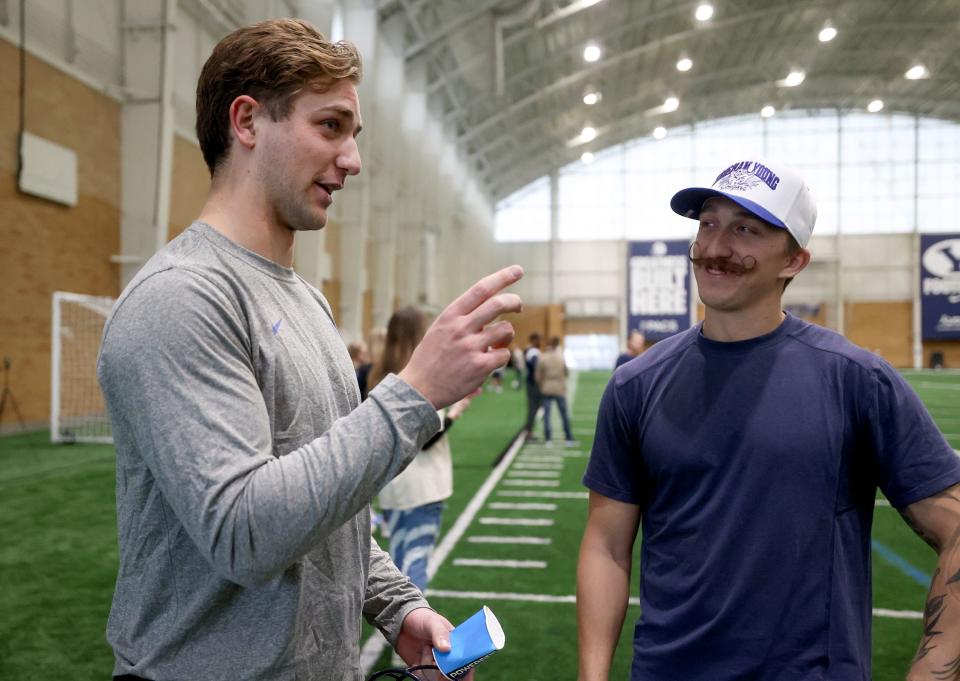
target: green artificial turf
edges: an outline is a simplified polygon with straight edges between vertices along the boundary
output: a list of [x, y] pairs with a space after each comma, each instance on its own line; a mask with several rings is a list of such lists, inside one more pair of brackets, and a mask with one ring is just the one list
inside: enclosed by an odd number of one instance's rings
[[49, 444], [46, 433], [0, 437], [0, 516], [3, 520], [4, 541], [0, 545], [0, 671], [0, 679], [22, 681], [67, 677], [75, 679], [109, 679], [113, 661], [104, 633], [116, 571], [117, 547], [114, 503], [114, 470], [112, 446], [100, 445], [56, 446]]
[[[112, 656], [104, 637], [117, 561], [112, 447], [99, 445], [53, 446], [40, 434], [0, 436], [0, 516], [4, 521], [0, 551], [0, 681], [60, 678], [107, 679], [112, 669]], [[509, 470], [439, 571], [430, 588], [456, 594], [471, 591], [563, 597], [574, 595], [577, 551], [586, 515], [586, 499], [532, 499], [502, 496]], [[444, 596], [431, 596], [432, 605], [458, 623], [487, 603], [499, 617], [507, 634], [507, 647], [483, 663], [477, 676], [485, 681], [575, 678], [577, 664], [575, 606], [568, 602], [533, 602]], [[524, 392], [511, 390], [508, 383], [501, 394], [482, 393], [450, 433], [455, 469], [455, 492], [445, 511], [442, 531], [447, 532], [493, 470], [492, 464], [522, 426], [526, 408]], [[579, 375], [571, 414], [581, 456], [564, 457], [558, 486], [545, 489], [584, 493], [580, 480], [591, 444], [597, 406], [609, 372], [587, 372]], [[906, 672], [920, 638], [921, 622], [916, 619], [873, 618], [874, 681], [900, 681]], [[960, 374], [905, 372], [955, 449], [960, 447]], [[874, 551], [874, 606], [891, 610], [917, 612], [923, 608], [927, 588]], [[876, 507], [873, 538], [922, 573], [932, 574], [937, 557], [909, 530], [893, 508]], [[547, 569], [501, 569], [455, 566], [455, 559], [480, 557], [546, 561]], [[629, 607], [611, 679], [627, 678], [631, 656], [630, 639], [639, 608]], [[466, 540], [476, 534], [540, 536], [552, 540], [548, 546], [472, 544]], [[553, 518], [552, 527], [481, 526], [480, 517]], [[491, 502], [555, 502], [556, 512], [488, 508]], [[528, 445], [519, 456], [554, 456], [567, 450], [537, 444]], [[563, 433], [555, 413], [555, 438]], [[635, 565], [631, 596], [637, 596]]]

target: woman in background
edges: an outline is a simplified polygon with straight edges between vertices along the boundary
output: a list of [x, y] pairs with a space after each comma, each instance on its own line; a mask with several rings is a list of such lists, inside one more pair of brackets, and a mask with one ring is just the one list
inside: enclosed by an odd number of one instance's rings
[[[427, 588], [427, 565], [439, 533], [443, 503], [453, 493], [452, 457], [446, 432], [469, 404], [470, 398], [466, 398], [446, 409], [438, 412], [443, 423], [441, 431], [423, 446], [422, 450], [407, 467], [382, 490], [379, 496], [379, 503], [390, 539], [390, 553], [397, 566], [422, 592]], [[400, 372], [404, 368], [427, 329], [427, 320], [424, 314], [414, 307], [405, 307], [394, 313], [388, 323], [386, 339], [381, 357], [374, 365], [369, 375], [369, 388], [376, 386], [387, 374]]]

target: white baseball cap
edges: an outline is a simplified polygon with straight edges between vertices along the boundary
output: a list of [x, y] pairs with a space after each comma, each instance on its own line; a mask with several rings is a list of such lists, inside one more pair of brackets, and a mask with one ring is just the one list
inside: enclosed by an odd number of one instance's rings
[[777, 227], [786, 229], [803, 248], [807, 246], [816, 221], [817, 209], [809, 188], [798, 174], [788, 167], [761, 159], [739, 161], [732, 164], [719, 174], [710, 188], [698, 187], [687, 188], [676, 193], [670, 203], [672, 209], [682, 216], [697, 219], [705, 201], [711, 197], [722, 196], [731, 200], [761, 219]]

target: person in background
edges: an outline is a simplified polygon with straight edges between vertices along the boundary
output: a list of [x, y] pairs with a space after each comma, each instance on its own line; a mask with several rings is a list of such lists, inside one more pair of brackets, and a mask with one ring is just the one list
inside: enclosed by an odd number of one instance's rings
[[361, 340], [350, 342], [347, 346], [348, 353], [357, 375], [359, 386], [360, 378], [360, 371], [363, 366], [369, 362], [369, 355], [366, 343]]
[[541, 337], [538, 332], [534, 332], [529, 335], [529, 344], [524, 353], [524, 360], [526, 375], [527, 415], [524, 429], [526, 441], [535, 441], [536, 439], [533, 433], [537, 412], [540, 407], [540, 392], [536, 382], [535, 375], [536, 366], [541, 354]]
[[559, 337], [554, 337], [550, 340], [548, 350], [542, 354], [535, 368], [535, 378], [541, 397], [541, 404], [543, 408], [543, 420], [545, 441], [547, 446], [551, 446], [552, 433], [551, 428], [551, 404], [556, 403], [560, 414], [566, 441], [566, 446], [576, 446], [577, 442], [573, 439], [566, 398], [566, 382], [568, 371], [564, 358]]
[[499, 367], [493, 371], [487, 384], [487, 391], [499, 394], [503, 392], [503, 380], [505, 371], [505, 367]]
[[619, 355], [616, 361], [615, 368], [617, 368], [641, 354], [644, 350], [645, 344], [645, 337], [642, 331], [635, 329], [630, 332], [627, 342], [627, 351]]
[[518, 391], [522, 388], [524, 375], [524, 359], [523, 352], [518, 346], [511, 346], [511, 357], [509, 365], [514, 375], [512, 382], [512, 386], [514, 390]]
[[[379, 503], [390, 540], [390, 553], [397, 566], [422, 592], [426, 590], [428, 582], [427, 567], [439, 534], [444, 500], [453, 494], [453, 469], [451, 451], [447, 433], [469, 404], [468, 397], [437, 413], [443, 424], [442, 429], [428, 441], [406, 469], [386, 485], [379, 495]], [[371, 386], [375, 387], [386, 376], [403, 370], [426, 331], [427, 323], [425, 315], [415, 307], [406, 307], [395, 312], [389, 321], [384, 349], [381, 360], [371, 371]]]
[[366, 359], [357, 369], [357, 374], [358, 386], [360, 391], [361, 401], [365, 400], [369, 391], [369, 375], [375, 362], [379, 361], [382, 354], [386, 333], [385, 329], [381, 328], [376, 328], [371, 330], [368, 336]]
[[918, 650], [907, 676], [910, 680], [957, 679], [960, 668], [960, 461], [911, 387], [891, 365], [830, 330], [803, 321], [782, 309], [783, 290], [808, 264], [817, 206], [800, 175], [780, 164], [748, 158], [722, 169], [712, 186], [683, 189], [670, 200], [674, 211], [699, 222], [689, 254], [705, 311], [704, 322], [664, 340], [615, 371], [601, 400], [593, 448], [584, 478], [591, 499], [578, 563], [577, 600], [581, 681], [606, 681], [626, 612], [635, 542], [641, 527], [640, 616], [633, 630], [632, 681], [708, 680], [713, 681], [868, 681], [871, 677], [871, 527], [878, 487], [914, 530], [940, 555], [931, 579]]
[[379, 490], [405, 467], [442, 425], [436, 412], [471, 394], [494, 368], [508, 361], [513, 328], [498, 316], [521, 309], [518, 296], [499, 292], [523, 275], [515, 265], [480, 280], [439, 315], [401, 373], [385, 377], [361, 405], [354, 369], [326, 298], [292, 269], [296, 233], [323, 229], [335, 194], [362, 169], [357, 141], [362, 125], [357, 93], [362, 61], [352, 44], [328, 42], [310, 23], [279, 18], [238, 29], [218, 42], [202, 69], [197, 89], [197, 137], [212, 179], [199, 219], [147, 261], [119, 297], [105, 325], [97, 367], [115, 438], [119, 566], [106, 634], [114, 653], [113, 677], [124, 681], [362, 679], [359, 638], [363, 619], [380, 631], [409, 665], [428, 662], [433, 646], [449, 651], [450, 622], [437, 613], [371, 538], [369, 506]]

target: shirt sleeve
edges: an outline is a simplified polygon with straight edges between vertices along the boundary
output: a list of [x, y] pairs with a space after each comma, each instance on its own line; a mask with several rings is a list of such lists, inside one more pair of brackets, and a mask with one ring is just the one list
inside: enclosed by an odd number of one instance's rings
[[363, 613], [368, 622], [380, 630], [392, 646], [395, 644], [405, 618], [413, 609], [430, 606], [417, 587], [398, 570], [388, 553], [379, 547], [376, 541], [371, 537], [370, 557], [368, 579], [365, 591]]
[[[638, 442], [634, 432], [634, 424], [628, 418], [622, 404], [621, 388], [616, 385], [616, 374], [608, 384], [600, 403], [594, 441], [583, 484], [590, 489], [604, 496], [626, 503], [642, 505], [642, 466]], [[632, 411], [639, 412], [640, 405], [631, 405]]]
[[186, 532], [216, 572], [245, 587], [266, 582], [306, 553], [309, 549], [363, 509], [387, 482], [400, 472], [440, 425], [435, 408], [406, 383], [392, 375], [370, 393], [369, 399], [318, 437], [280, 458], [274, 456], [269, 416], [254, 373], [244, 318], [231, 298], [202, 276], [182, 273], [153, 275], [124, 299], [106, 328], [97, 371], [114, 424], [117, 449], [143, 462]]
[[931, 416], [914, 390], [898, 372], [884, 362], [873, 369], [868, 401], [867, 428], [875, 457], [879, 486], [894, 507], [903, 508], [939, 492], [960, 481], [960, 458], [945, 439]]

